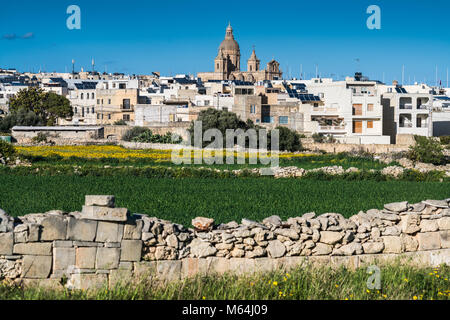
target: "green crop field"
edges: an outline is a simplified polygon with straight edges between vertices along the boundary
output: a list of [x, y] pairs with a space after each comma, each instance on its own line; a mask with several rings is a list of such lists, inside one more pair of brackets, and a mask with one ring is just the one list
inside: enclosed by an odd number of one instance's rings
[[128, 207], [132, 213], [143, 213], [189, 226], [192, 218], [198, 216], [212, 217], [219, 223], [234, 220], [238, 222], [244, 217], [259, 220], [274, 214], [278, 215], [284, 219], [313, 211], [317, 213], [336, 212], [349, 216], [371, 208], [381, 208], [386, 203], [406, 200], [412, 203], [427, 199], [444, 199], [450, 197], [450, 182], [372, 181], [368, 180], [358, 181], [334, 180], [333, 181], [261, 178], [227, 178], [223, 179], [205, 178], [182, 178], [178, 179], [137, 177], [121, 175], [97, 177], [88, 176], [84, 177], [63, 175], [47, 176], [0, 174], [1, 193], [0, 198], [0, 207], [13, 216], [43, 212], [53, 209], [62, 209], [68, 211], [81, 210], [85, 194], [111, 194], [116, 196], [117, 206]]

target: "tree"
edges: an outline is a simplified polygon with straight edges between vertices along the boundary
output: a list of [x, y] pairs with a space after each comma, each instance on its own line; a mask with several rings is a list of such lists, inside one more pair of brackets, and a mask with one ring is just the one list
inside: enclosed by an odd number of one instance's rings
[[438, 139], [431, 137], [427, 138], [427, 137], [415, 135], [417, 136], [414, 136], [415, 140], [415, 145], [409, 147], [408, 158], [413, 161], [417, 161], [427, 163], [431, 163], [437, 165], [444, 164], [446, 161], [445, 156], [443, 152], [443, 148]]
[[32, 112], [42, 119], [45, 124], [50, 125], [55, 125], [57, 118], [62, 118], [71, 117], [73, 113], [70, 103], [68, 99], [53, 92], [44, 92], [41, 88], [30, 87], [26, 89], [20, 90], [15, 97], [11, 98], [9, 108], [12, 114], [21, 112]]
[[[197, 121], [202, 121], [202, 135], [209, 129], [217, 129], [222, 133], [223, 139], [223, 146], [226, 146], [226, 130], [230, 129], [234, 130], [241, 129], [245, 131], [251, 129], [255, 130], [259, 140], [259, 130], [265, 130], [263, 127], [255, 125], [249, 118], [246, 122], [242, 120], [235, 114], [236, 113], [209, 108], [200, 112]], [[302, 149], [300, 139], [300, 135], [294, 131], [284, 127], [276, 127], [279, 131], [279, 150], [298, 151]], [[194, 124], [193, 122], [188, 130], [191, 137], [191, 144], [194, 145]], [[271, 133], [269, 130], [267, 140], [267, 148], [270, 148], [271, 137]], [[209, 145], [213, 142], [203, 141], [203, 148]], [[249, 140], [246, 136], [245, 143], [247, 148], [249, 145]], [[235, 143], [238, 141], [235, 138]]]

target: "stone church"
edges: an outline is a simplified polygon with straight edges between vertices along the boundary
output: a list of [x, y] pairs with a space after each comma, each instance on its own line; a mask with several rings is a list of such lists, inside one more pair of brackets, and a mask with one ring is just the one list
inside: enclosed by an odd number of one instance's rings
[[214, 80], [236, 80], [254, 82], [264, 80], [273, 80], [282, 79], [282, 74], [277, 61], [273, 60], [267, 63], [266, 69], [260, 71], [260, 61], [257, 57], [254, 48], [250, 58], [247, 60], [247, 71], [241, 71], [240, 66], [240, 48], [238, 42], [234, 39], [233, 30], [230, 24], [227, 26], [225, 38], [220, 45], [217, 56], [214, 61], [214, 72], [198, 73], [198, 77], [203, 81]]

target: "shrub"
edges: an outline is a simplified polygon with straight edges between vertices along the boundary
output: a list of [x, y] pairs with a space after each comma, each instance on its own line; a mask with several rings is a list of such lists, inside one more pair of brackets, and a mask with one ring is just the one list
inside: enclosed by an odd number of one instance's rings
[[127, 125], [126, 121], [125, 121], [121, 119], [122, 120], [118, 120], [114, 122], [114, 125]]
[[[8, 158], [10, 159], [14, 156], [16, 152], [15, 149], [12, 144], [9, 143], [3, 140], [0, 140], [0, 165], [3, 162], [7, 163], [6, 162], [6, 161]], [[1, 160], [2, 158], [3, 160], [2, 162]]]
[[36, 136], [32, 138], [32, 142], [36, 143], [47, 142], [48, 135], [44, 133], [40, 132]]
[[314, 133], [312, 136], [312, 137], [314, 141], [314, 142], [319, 143], [323, 143], [325, 140], [325, 136], [321, 133]]
[[300, 139], [300, 135], [296, 132], [285, 127], [276, 127], [279, 131], [279, 149], [283, 151], [287, 151], [292, 152], [299, 151], [303, 150], [302, 145]]
[[442, 145], [446, 145], [448, 148], [450, 145], [450, 136], [441, 136], [440, 138], [440, 142]]
[[132, 141], [132, 139], [146, 132], [150, 131], [150, 129], [136, 126], [126, 131], [122, 138], [122, 140], [130, 142]]
[[445, 156], [443, 152], [443, 148], [438, 140], [432, 137], [428, 138], [423, 136], [419, 136], [415, 135], [415, 145], [410, 147], [407, 155], [410, 160], [433, 164], [438, 165], [445, 163]]

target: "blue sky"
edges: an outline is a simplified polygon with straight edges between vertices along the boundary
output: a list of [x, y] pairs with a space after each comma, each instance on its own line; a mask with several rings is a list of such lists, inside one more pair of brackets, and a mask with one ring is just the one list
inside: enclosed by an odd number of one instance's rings
[[[273, 58], [279, 61], [286, 76], [299, 77], [301, 64], [307, 78], [314, 76], [317, 63], [321, 77], [333, 74], [335, 78], [353, 74], [358, 68], [372, 79], [382, 80], [383, 72], [386, 83], [396, 79], [401, 80], [402, 65], [405, 65], [405, 83], [414, 79], [434, 83], [436, 66], [444, 85], [446, 80], [446, 69], [450, 67], [450, 28], [448, 23], [450, 0], [430, 0], [426, 1], [410, 0], [326, 0], [304, 1], [229, 0], [225, 1], [205, 0], [144, 0], [111, 1], [101, 0], [67, 0], [41, 1], [22, 0], [18, 1], [2, 1], [0, 25], [0, 67], [14, 67], [22, 71], [60, 71], [71, 70], [71, 60], [75, 58], [77, 70], [81, 67], [90, 70], [91, 59], [95, 58], [97, 71], [147, 74], [157, 70], [166, 75], [185, 73], [193, 74], [202, 71], [212, 71], [214, 58], [229, 20], [233, 26], [235, 37], [241, 47], [241, 68], [246, 70], [246, 62], [254, 45], [263, 66]], [[68, 30], [66, 26], [66, 9], [71, 3], [81, 7], [81, 30]], [[369, 30], [366, 25], [368, 5], [374, 5], [381, 7], [381, 30]]]

